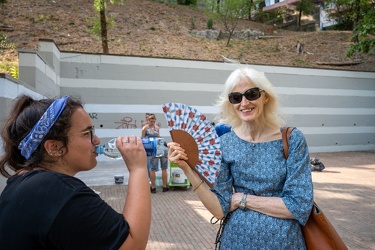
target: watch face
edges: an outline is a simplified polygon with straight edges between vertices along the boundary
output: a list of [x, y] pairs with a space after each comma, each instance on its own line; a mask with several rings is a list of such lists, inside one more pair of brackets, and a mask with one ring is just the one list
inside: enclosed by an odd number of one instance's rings
[[244, 209], [246, 206], [246, 201], [247, 195], [244, 194], [240, 202], [239, 203], [239, 208]]

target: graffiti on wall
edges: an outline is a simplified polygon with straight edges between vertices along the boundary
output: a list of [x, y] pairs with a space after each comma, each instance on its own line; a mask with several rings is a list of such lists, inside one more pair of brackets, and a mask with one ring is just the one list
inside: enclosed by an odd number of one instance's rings
[[119, 122], [113, 122], [116, 124], [120, 124], [115, 128], [118, 129], [132, 129], [137, 128], [136, 121], [135, 119], [133, 123], [133, 118], [131, 117], [125, 116], [127, 117], [123, 117]]
[[98, 119], [98, 114], [96, 113], [89, 113], [90, 118], [93, 119]]
[[[116, 129], [133, 129], [138, 128], [137, 124], [137, 120], [130, 116], [125, 116], [118, 121], [114, 121], [114, 123], [116, 127]], [[99, 120], [99, 116], [98, 113], [89, 113], [90, 118], [94, 120]], [[141, 120], [139, 126], [140, 127], [142, 128], [147, 123], [145, 120]], [[161, 123], [160, 122], [156, 124], [157, 126], [161, 127]], [[103, 125], [99, 126], [102, 127], [102, 126]]]

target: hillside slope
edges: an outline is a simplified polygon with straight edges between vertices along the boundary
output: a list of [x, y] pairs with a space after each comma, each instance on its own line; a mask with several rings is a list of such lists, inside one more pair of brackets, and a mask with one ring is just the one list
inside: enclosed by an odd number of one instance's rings
[[[230, 46], [226, 47], [226, 40], [212, 40], [194, 37], [187, 32], [194, 28], [198, 30], [205, 30], [209, 16], [199, 9], [180, 5], [174, 6], [150, 0], [126, 0], [124, 5], [108, 5], [108, 15], [116, 21], [115, 27], [109, 30], [109, 49], [111, 54], [201, 60], [222, 61], [222, 56], [241, 61], [240, 63], [338, 69], [361, 71], [375, 71], [375, 55], [360, 56], [356, 58], [346, 58], [345, 53], [350, 43], [351, 32], [323, 31], [305, 33], [276, 30], [272, 32], [273, 28], [264, 24], [243, 20], [238, 25], [238, 30], [252, 29], [264, 32], [265, 37], [278, 37], [253, 40], [232, 40]], [[37, 49], [38, 39], [43, 38], [53, 39], [60, 50], [96, 53], [102, 53], [101, 42], [93, 37], [87, 30], [94, 15], [92, 0], [32, 0], [9, 0], [1, 14], [0, 26], [8, 28], [0, 31], [9, 38], [11, 43], [15, 44], [17, 48]], [[18, 53], [7, 50], [1, 52], [1, 63], [12, 63], [16, 58]], [[361, 64], [342, 66], [316, 64], [318, 62], [339, 63], [355, 61], [360, 60]], [[309, 53], [297, 54], [295, 46], [298, 41], [305, 43], [305, 50]], [[224, 31], [224, 26], [214, 21], [214, 29]]]

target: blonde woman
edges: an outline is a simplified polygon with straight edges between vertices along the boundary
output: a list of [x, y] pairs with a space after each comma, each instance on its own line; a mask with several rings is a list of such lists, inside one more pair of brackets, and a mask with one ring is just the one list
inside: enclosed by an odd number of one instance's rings
[[[156, 193], [156, 172], [159, 171], [159, 159], [162, 171], [162, 186], [163, 184], [162, 192], [166, 192], [169, 191], [168, 185], [167, 183], [168, 175], [167, 171], [168, 165], [168, 152], [165, 152], [163, 156], [159, 157], [154, 157], [150, 159], [148, 159], [148, 168], [150, 179], [151, 185], [150, 189], [151, 193]], [[160, 130], [159, 126], [156, 125], [156, 119], [155, 114], [149, 114], [148, 117], [148, 124], [143, 127], [142, 132], [142, 138], [147, 137], [160, 137]]]
[[194, 190], [208, 210], [218, 219], [224, 219], [217, 241], [220, 245], [220, 249], [306, 249], [301, 227], [307, 222], [313, 203], [313, 191], [307, 144], [301, 131], [294, 129], [290, 136], [289, 157], [285, 159], [283, 152], [281, 129], [284, 124], [278, 113], [278, 99], [275, 89], [262, 72], [249, 68], [243, 68], [234, 70], [228, 78], [218, 103], [221, 113], [222, 122], [231, 126], [232, 130], [226, 133], [220, 137], [222, 156], [222, 162], [219, 175], [211, 191], [186, 162], [189, 157], [177, 143], [169, 143], [169, 160], [182, 168], [192, 184]]

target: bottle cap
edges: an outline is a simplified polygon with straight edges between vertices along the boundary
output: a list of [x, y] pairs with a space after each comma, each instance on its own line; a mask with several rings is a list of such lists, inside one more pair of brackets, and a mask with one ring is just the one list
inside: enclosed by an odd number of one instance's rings
[[104, 154], [104, 145], [97, 145], [95, 148], [95, 152], [100, 155], [100, 154]]

